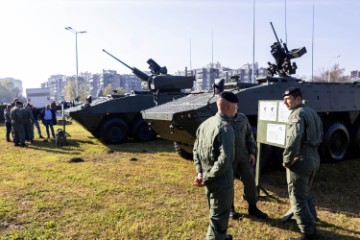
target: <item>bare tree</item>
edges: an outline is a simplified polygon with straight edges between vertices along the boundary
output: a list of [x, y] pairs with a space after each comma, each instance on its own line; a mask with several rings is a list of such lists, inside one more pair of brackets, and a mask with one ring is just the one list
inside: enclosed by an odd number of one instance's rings
[[0, 102], [5, 102], [10, 103], [15, 97], [18, 98], [22, 98], [22, 96], [21, 92], [18, 87], [15, 87], [12, 81], [4, 79], [3, 81], [1, 78], [0, 83]]
[[71, 101], [75, 99], [76, 95], [75, 86], [75, 80], [71, 79], [73, 80], [69, 80], [66, 82], [65, 89], [65, 98], [67, 101]]
[[88, 97], [90, 93], [89, 92], [89, 88], [87, 84], [83, 82], [82, 81], [79, 85], [79, 94], [80, 100], [85, 101], [87, 97], [87, 95]]
[[112, 89], [112, 84], [109, 83], [107, 86], [102, 89], [103, 91], [103, 95], [108, 96], [106, 95], [111, 95], [112, 93], [113, 87]]
[[118, 94], [124, 94], [125, 93], [125, 89], [121, 87], [119, 87], [116, 89]]
[[340, 66], [337, 62], [337, 64], [334, 64], [330, 69], [326, 70], [324, 69], [320, 70], [318, 75], [314, 76], [313, 82], [345, 82], [349, 80], [349, 76], [344, 75], [345, 69], [346, 68], [340, 68]]

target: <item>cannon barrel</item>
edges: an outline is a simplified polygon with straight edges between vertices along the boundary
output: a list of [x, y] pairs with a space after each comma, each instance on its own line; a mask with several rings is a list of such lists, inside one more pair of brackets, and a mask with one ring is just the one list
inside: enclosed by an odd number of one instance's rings
[[132, 73], [142, 80], [143, 81], [144, 81], [148, 82], [149, 78], [149, 76], [145, 73], [138, 69], [134, 67], [131, 67], [113, 55], [105, 50], [106, 49], [101, 50], [103, 51], [116, 60], [131, 70], [132, 70]]

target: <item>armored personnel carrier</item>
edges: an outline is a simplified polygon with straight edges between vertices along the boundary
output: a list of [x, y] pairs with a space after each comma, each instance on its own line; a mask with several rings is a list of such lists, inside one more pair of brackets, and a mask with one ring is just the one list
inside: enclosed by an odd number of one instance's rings
[[[289, 76], [296, 73], [297, 67], [295, 63], [291, 64], [291, 59], [300, 57], [307, 52], [305, 47], [289, 51], [285, 43], [281, 43], [278, 39], [275, 30], [273, 29], [277, 40], [271, 47], [271, 53], [275, 60], [275, 64], [269, 63], [268, 76], [257, 80], [256, 86], [245, 86], [239, 83], [233, 84], [214, 85], [214, 90], [206, 93], [194, 93], [174, 101], [143, 111], [142, 116], [157, 133], [163, 138], [174, 142], [176, 150], [183, 158], [192, 159], [192, 150], [198, 126], [205, 120], [217, 112], [216, 99], [216, 88], [220, 92], [224, 90], [231, 91], [237, 95], [239, 101], [238, 111], [247, 115], [256, 135], [258, 104], [258, 100], [281, 100], [282, 94], [288, 87], [296, 87], [300, 88], [308, 105], [317, 111], [323, 121], [324, 131], [323, 142], [319, 148], [322, 159], [326, 159], [339, 161], [346, 156], [350, 149], [360, 149], [360, 102], [358, 98], [360, 94], [360, 83], [330, 83], [308, 82]], [[279, 148], [272, 147], [269, 153], [278, 153], [274, 156], [279, 156]]]
[[150, 76], [136, 68], [132, 68], [108, 52], [104, 50], [103, 51], [130, 69], [142, 82], [143, 91], [134, 91], [130, 93], [122, 94], [115, 94], [92, 101], [91, 96], [87, 98], [87, 102], [79, 106], [67, 109], [65, 114], [78, 122], [98, 139], [107, 144], [117, 144], [125, 142], [129, 136], [139, 141], [148, 141], [154, 139], [156, 133], [143, 121], [140, 111], [183, 97], [187, 95], [183, 90], [192, 88], [194, 80], [193, 76], [174, 76], [167, 74], [167, 67], [160, 67], [152, 58], [147, 61], [152, 74]]

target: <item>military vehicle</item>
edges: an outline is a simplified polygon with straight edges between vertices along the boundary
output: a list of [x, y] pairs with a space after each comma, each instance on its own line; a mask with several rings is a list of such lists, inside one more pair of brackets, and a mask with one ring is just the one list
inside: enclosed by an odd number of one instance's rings
[[[271, 53], [277, 64], [268, 63], [268, 76], [257, 79], [257, 83], [254, 87], [236, 82], [214, 85], [214, 89], [206, 93], [194, 93], [174, 101], [143, 111], [142, 116], [157, 133], [163, 138], [174, 142], [176, 150], [183, 158], [192, 159], [192, 150], [198, 126], [205, 120], [217, 112], [215, 90], [221, 92], [223, 87], [227, 91], [231, 91], [237, 95], [239, 102], [238, 111], [247, 115], [256, 135], [258, 104], [258, 100], [280, 100], [284, 91], [289, 87], [296, 87], [300, 88], [308, 105], [317, 111], [323, 121], [324, 131], [323, 142], [319, 149], [322, 159], [328, 159], [338, 161], [344, 158], [351, 149], [360, 149], [360, 102], [358, 98], [360, 94], [360, 83], [340, 83], [308, 82], [289, 76], [296, 73], [297, 65], [290, 60], [300, 57], [307, 52], [305, 47], [300, 48], [289, 51], [286, 44], [280, 42], [273, 27], [273, 30], [277, 40], [271, 47]], [[274, 158], [279, 156], [281, 149], [272, 146], [269, 153], [263, 155], [268, 157], [271, 153]]]
[[116, 94], [106, 97], [102, 97], [93, 101], [91, 96], [88, 97], [86, 103], [79, 106], [67, 109], [65, 113], [78, 122], [96, 137], [106, 144], [117, 144], [125, 142], [129, 136], [139, 141], [148, 141], [154, 139], [156, 133], [143, 121], [140, 111], [152, 107], [186, 96], [188, 94], [183, 90], [192, 88], [194, 81], [194, 76], [174, 76], [167, 74], [167, 67], [160, 67], [153, 59], [149, 59], [147, 62], [151, 71], [151, 76], [145, 73], [136, 68], [131, 67], [105, 50], [103, 51], [121, 63], [132, 71], [142, 82], [143, 91], [134, 91], [124, 94]]

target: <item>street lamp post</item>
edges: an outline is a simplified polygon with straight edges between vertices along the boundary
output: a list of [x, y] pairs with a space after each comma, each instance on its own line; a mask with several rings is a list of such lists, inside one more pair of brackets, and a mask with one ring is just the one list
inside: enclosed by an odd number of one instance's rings
[[78, 53], [77, 40], [77, 36], [80, 32], [80, 34], [85, 33], [87, 33], [87, 31], [77, 31], [71, 27], [65, 27], [65, 29], [75, 34], [75, 41], [76, 57], [76, 77], [75, 88], [76, 96], [77, 98], [79, 94], [78, 89]]

